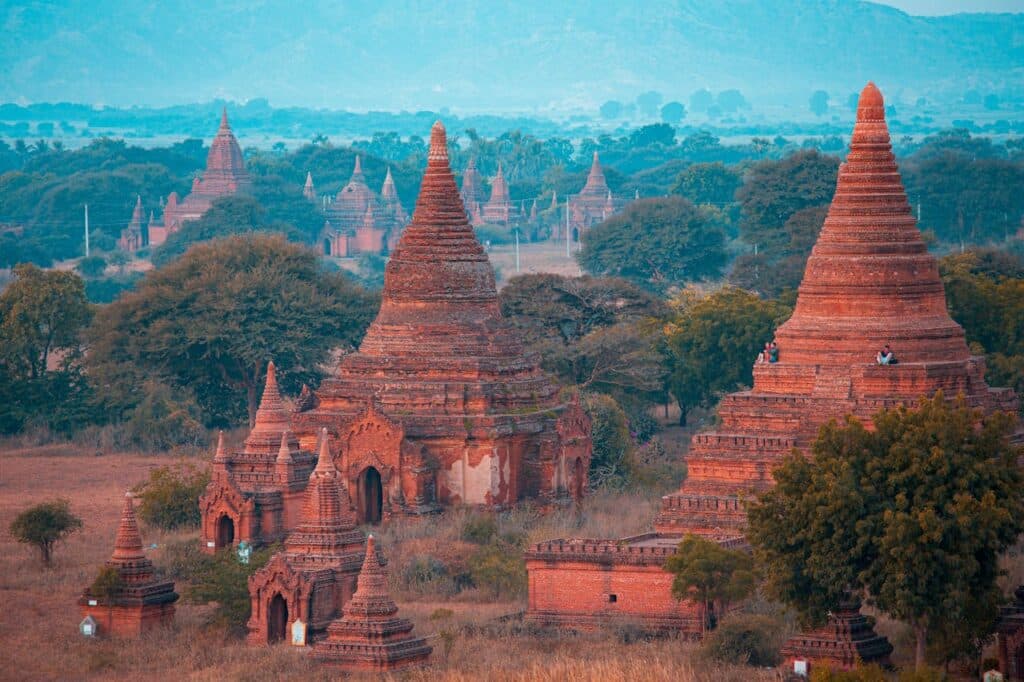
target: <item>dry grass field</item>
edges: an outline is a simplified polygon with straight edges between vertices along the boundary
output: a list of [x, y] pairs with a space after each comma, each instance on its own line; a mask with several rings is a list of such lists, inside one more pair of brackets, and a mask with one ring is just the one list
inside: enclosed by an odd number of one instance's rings
[[[126, 680], [142, 679], [235, 680], [337, 679], [310, 659], [307, 651], [289, 647], [253, 648], [203, 624], [208, 607], [179, 602], [176, 626], [135, 641], [88, 641], [77, 635], [77, 597], [111, 551], [123, 492], [146, 478], [151, 468], [174, 462], [172, 457], [114, 454], [94, 456], [72, 446], [8, 447], [0, 453], [0, 678], [16, 680], [81, 679]], [[430, 637], [435, 647], [434, 666], [401, 679], [500, 680], [775, 680], [775, 673], [742, 667], [722, 668], [694, 661], [692, 645], [671, 639], [625, 644], [612, 632], [578, 635], [523, 631], [519, 624], [498, 622], [499, 617], [523, 611], [525, 601], [494, 602], [472, 589], [449, 600], [437, 596], [396, 594], [403, 614], [415, 621], [417, 632]], [[525, 529], [530, 540], [559, 535], [615, 535], [642, 530], [651, 522], [656, 495], [597, 496], [581, 511], [560, 511], [543, 516], [529, 509], [515, 512], [509, 524]], [[66, 497], [85, 527], [56, 549], [54, 566], [46, 571], [31, 548], [16, 543], [7, 531], [12, 518], [26, 506], [56, 497]], [[468, 512], [451, 512], [439, 523], [397, 522], [384, 529], [380, 538], [393, 566], [400, 566], [405, 556], [424, 546], [460, 548], [458, 531]], [[442, 606], [455, 613], [442, 627], [459, 632], [446, 659], [432, 614]], [[144, 543], [159, 546], [149, 552], [157, 564], [165, 542], [190, 538], [194, 533], [169, 534], [143, 527]]]

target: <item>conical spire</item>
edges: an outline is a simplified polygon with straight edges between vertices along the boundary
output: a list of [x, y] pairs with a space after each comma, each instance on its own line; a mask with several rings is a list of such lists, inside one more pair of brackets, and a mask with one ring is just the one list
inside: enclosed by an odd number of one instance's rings
[[352, 618], [380, 620], [395, 614], [398, 610], [388, 591], [387, 580], [387, 572], [375, 547], [375, 538], [371, 533], [367, 539], [364, 562], [358, 578], [356, 592], [344, 609], [345, 617]]
[[398, 200], [398, 198], [390, 167], [387, 167], [386, 175], [381, 192], [381, 196], [385, 201], [394, 202]]
[[311, 172], [307, 171], [307, 175], [303, 190], [303, 196], [312, 201], [315, 201], [316, 197], [316, 193]]
[[[486, 320], [500, 317], [493, 270], [468, 220], [449, 164], [445, 129], [439, 120], [432, 128], [428, 162], [411, 223], [405, 230], [386, 267], [382, 306], [361, 347], [362, 353], [406, 355], [409, 348], [418, 347], [423, 352], [423, 330], [435, 325], [446, 328], [447, 344], [453, 335], [464, 335], [476, 343], [489, 344], [480, 331]], [[410, 334], [421, 339], [410, 344]], [[458, 317], [452, 318], [456, 306], [459, 311]]]
[[603, 170], [600, 164], [598, 152], [594, 150], [593, 155], [592, 164], [584, 187], [581, 191], [580, 195], [593, 195], [603, 199], [609, 191], [606, 182]]
[[261, 401], [255, 417], [255, 423], [251, 433], [281, 432], [290, 429], [290, 420], [280, 395], [276, 378], [276, 367], [272, 360], [268, 362], [265, 386]]
[[288, 440], [289, 432], [287, 431], [282, 432], [280, 447], [276, 461], [279, 466], [284, 465], [286, 466], [292, 464], [294, 461], [291, 455], [291, 450]]
[[948, 315], [942, 282], [939, 277], [936, 260], [927, 251], [908, 202], [891, 147], [882, 94], [874, 84], [869, 82], [862, 92], [847, 161], [840, 166], [835, 194], [816, 244], [808, 260], [793, 316], [777, 332], [781, 361], [803, 363], [871, 363], [877, 350], [889, 342], [901, 362], [966, 360], [969, 354], [961, 329]]
[[192, 191], [211, 196], [222, 196], [239, 191], [248, 191], [251, 187], [251, 179], [245, 167], [244, 159], [239, 145], [228, 123], [226, 108], [224, 106], [219, 129], [211, 144], [207, 159], [207, 165], [201, 182], [195, 183]]
[[131, 493], [126, 491], [120, 523], [116, 534], [114, 550], [111, 559], [112, 563], [120, 563], [137, 561], [145, 558], [142, 548], [142, 542], [135, 517]]
[[214, 462], [218, 463], [227, 462], [229, 459], [226, 452], [224, 444], [224, 433], [222, 429], [218, 433], [218, 439], [215, 453]]
[[326, 427], [322, 427], [321, 432], [318, 461], [313, 473], [319, 477], [334, 477], [337, 471], [331, 460], [329, 444], [329, 435]]
[[354, 167], [352, 177], [354, 180], [358, 175], [361, 179], [363, 173], [361, 166], [361, 158], [358, 154], [355, 159]]
[[222, 106], [222, 115], [219, 127], [219, 131], [226, 131], [230, 132], [230, 126], [228, 120], [226, 109], [226, 106]]

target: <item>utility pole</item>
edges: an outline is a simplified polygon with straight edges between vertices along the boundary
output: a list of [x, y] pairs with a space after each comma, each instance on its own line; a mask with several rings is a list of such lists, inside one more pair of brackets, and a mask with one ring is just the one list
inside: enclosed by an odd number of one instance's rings
[[515, 269], [517, 274], [520, 273], [520, 262], [519, 239], [519, 228], [517, 225], [514, 229], [515, 247]]
[[570, 250], [570, 242], [571, 238], [569, 224], [569, 199], [567, 194], [566, 196], [565, 223], [566, 251], [566, 257], [569, 258], [571, 257]]
[[84, 227], [85, 249], [85, 256], [89, 258], [90, 252], [89, 223], [88, 204], [84, 204]]

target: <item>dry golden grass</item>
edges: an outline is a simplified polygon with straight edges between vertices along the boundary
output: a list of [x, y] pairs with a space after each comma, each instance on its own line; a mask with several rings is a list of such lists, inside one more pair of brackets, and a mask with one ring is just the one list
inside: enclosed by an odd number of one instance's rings
[[[0, 452], [0, 596], [0, 678], [16, 680], [96, 679], [129, 680], [148, 678], [195, 680], [329, 680], [339, 676], [315, 663], [306, 651], [285, 646], [254, 648], [204, 625], [208, 607], [179, 603], [175, 626], [134, 640], [86, 640], [77, 635], [79, 593], [110, 554], [124, 491], [145, 479], [151, 468], [169, 463], [171, 458], [128, 454], [87, 455], [73, 446], [26, 447], [8, 442]], [[491, 602], [472, 589], [452, 599], [422, 594], [411, 602], [398, 595], [402, 614], [415, 622], [416, 632], [431, 638], [436, 653], [431, 668], [394, 679], [489, 680], [775, 680], [773, 673], [741, 667], [719, 667], [693, 661], [691, 645], [673, 640], [623, 644], [612, 630], [583, 636], [523, 631], [519, 625], [495, 625], [497, 618], [523, 611], [523, 601]], [[520, 529], [532, 540], [567, 535], [616, 538], [648, 529], [657, 505], [658, 493], [618, 496], [599, 494], [589, 499], [578, 509], [564, 509], [545, 515], [528, 506], [508, 512], [501, 520], [502, 529]], [[44, 570], [33, 550], [14, 541], [7, 528], [15, 515], [29, 505], [56, 497], [67, 497], [85, 527], [56, 549], [54, 568]], [[459, 549], [462, 524], [471, 511], [455, 510], [427, 522], [399, 521], [381, 531], [382, 542], [395, 567], [410, 552], [450, 545]], [[186, 533], [163, 533], [144, 527], [144, 542], [159, 545], [191, 536]], [[437, 631], [441, 628], [458, 632], [447, 660]], [[430, 618], [438, 608], [450, 609], [454, 615], [441, 621]], [[158, 563], [161, 549], [150, 552]]]

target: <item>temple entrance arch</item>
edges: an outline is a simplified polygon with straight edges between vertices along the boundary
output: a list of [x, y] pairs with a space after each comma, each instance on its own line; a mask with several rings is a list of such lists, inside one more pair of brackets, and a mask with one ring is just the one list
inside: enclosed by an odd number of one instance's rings
[[572, 495], [577, 501], [582, 499], [584, 491], [584, 482], [585, 478], [582, 459], [577, 457], [574, 462], [573, 466], [572, 481]]
[[380, 522], [382, 517], [383, 487], [380, 473], [375, 467], [369, 466], [360, 473], [357, 482], [357, 513], [359, 523], [375, 524]]
[[331, 250], [331, 243], [329, 239], [325, 239], [323, 242], [323, 249], [324, 255], [330, 256], [332, 255]]
[[233, 519], [226, 514], [221, 516], [218, 520], [216, 528], [216, 540], [215, 544], [217, 549], [229, 547], [233, 544], [235, 536], [235, 525]]
[[267, 631], [268, 643], [273, 644], [277, 642], [285, 640], [287, 635], [288, 613], [287, 603], [281, 594], [277, 593], [270, 601], [268, 609], [268, 627]]

